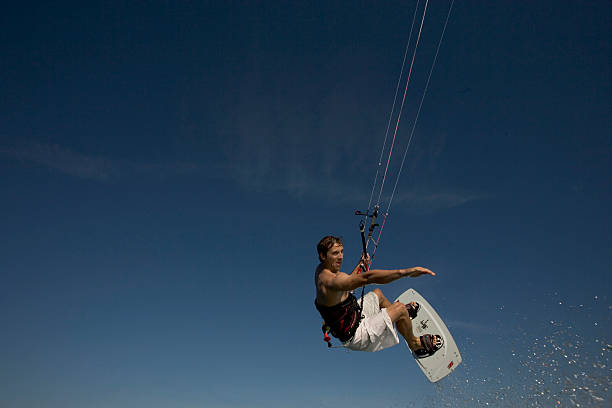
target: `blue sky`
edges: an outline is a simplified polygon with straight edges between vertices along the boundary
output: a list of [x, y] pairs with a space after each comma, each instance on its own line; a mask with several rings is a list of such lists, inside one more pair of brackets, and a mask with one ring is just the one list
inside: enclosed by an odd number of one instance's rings
[[[33, 3], [7, 6], [0, 17], [0, 166], [2, 244], [0, 248], [0, 406], [12, 408], [49, 407], [182, 407], [487, 406], [606, 406], [609, 402], [611, 225], [612, 125], [610, 74], [610, 4], [606, 2], [455, 2], [375, 263], [380, 268], [424, 266], [436, 271], [436, 277], [397, 281], [380, 289], [392, 299], [411, 286], [423, 294], [445, 319], [463, 353], [464, 363], [448, 379], [434, 386], [426, 380], [403, 345], [375, 354], [328, 351], [321, 338], [320, 319], [313, 306], [317, 240], [330, 233], [344, 236], [347, 270], [359, 258], [360, 240], [354, 210], [366, 207], [416, 2], [367, 3], [339, 2], [152, 2], [131, 5], [90, 2]], [[430, 2], [390, 171], [396, 175], [449, 4]]]

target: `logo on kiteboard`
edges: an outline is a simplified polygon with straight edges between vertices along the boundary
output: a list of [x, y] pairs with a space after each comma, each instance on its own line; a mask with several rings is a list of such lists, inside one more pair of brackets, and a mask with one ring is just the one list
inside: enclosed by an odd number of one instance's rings
[[422, 320], [420, 321], [421, 329], [423, 330], [427, 329], [428, 325], [427, 324], [429, 321], [429, 319], [425, 319], [427, 320]]

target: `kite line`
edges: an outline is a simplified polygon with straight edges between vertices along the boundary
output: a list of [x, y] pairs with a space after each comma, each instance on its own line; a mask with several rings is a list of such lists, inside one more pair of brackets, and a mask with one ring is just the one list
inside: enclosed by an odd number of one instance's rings
[[[399, 86], [403, 73], [407, 55], [411, 40], [419, 3], [417, 0], [409, 37], [404, 56], [396, 89], [393, 103], [386, 132], [368, 205], [368, 210], [364, 212], [356, 211], [356, 215], [365, 216], [360, 224], [364, 254], [366, 254], [367, 246], [372, 242], [374, 246], [374, 250], [368, 264], [363, 269], [367, 271], [372, 263], [381, 238], [382, 234], [403, 168], [408, 151], [412, 143], [423, 103], [427, 93], [431, 78], [445, 34], [455, 0], [451, 1], [446, 17], [442, 32], [439, 39], [436, 50], [420, 100], [416, 115], [413, 121], [408, 140], [389, 200], [383, 216], [383, 220], [376, 239], [372, 239], [372, 233], [377, 224], [375, 223], [382, 200], [382, 195], [394, 147], [410, 81], [414, 63], [420, 41], [429, 0], [426, 0], [412, 56], [400, 107], [395, 124], [393, 135], [387, 158], [384, 172], [380, 186], [376, 204], [372, 208], [372, 202], [381, 168], [390, 127], [396, 104]], [[364, 232], [364, 227], [369, 222], [368, 237], [365, 241]]]

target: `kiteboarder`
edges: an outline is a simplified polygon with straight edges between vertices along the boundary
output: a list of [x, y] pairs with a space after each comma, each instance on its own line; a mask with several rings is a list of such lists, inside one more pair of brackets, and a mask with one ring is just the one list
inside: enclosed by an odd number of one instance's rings
[[[315, 276], [316, 294], [315, 305], [324, 320], [324, 327], [346, 347], [354, 350], [375, 352], [400, 343], [394, 325], [394, 323], [416, 357], [426, 357], [432, 355], [442, 347], [442, 338], [438, 335], [427, 334], [419, 337], [414, 336], [411, 319], [415, 317], [420, 306], [415, 301], [406, 305], [399, 302], [391, 303], [377, 287], [358, 301], [351, 291], [367, 284], [386, 284], [404, 277], [416, 277], [424, 275], [436, 275], [431, 270], [421, 267], [391, 270], [367, 270], [370, 260], [369, 255], [363, 253], [360, 261], [350, 274], [339, 271], [343, 261], [343, 244], [341, 238], [327, 235], [318, 243], [317, 248], [320, 263], [316, 269]], [[326, 341], [330, 340], [326, 333]]]

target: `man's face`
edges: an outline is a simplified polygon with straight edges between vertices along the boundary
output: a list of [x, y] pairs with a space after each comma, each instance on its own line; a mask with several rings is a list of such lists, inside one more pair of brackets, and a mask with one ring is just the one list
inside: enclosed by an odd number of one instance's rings
[[343, 260], [343, 246], [336, 243], [329, 249], [326, 255], [324, 260], [326, 265], [330, 270], [335, 271], [339, 271]]

